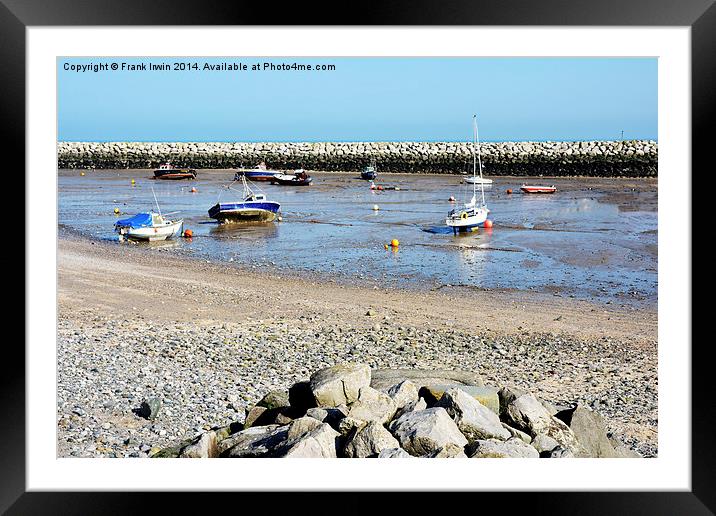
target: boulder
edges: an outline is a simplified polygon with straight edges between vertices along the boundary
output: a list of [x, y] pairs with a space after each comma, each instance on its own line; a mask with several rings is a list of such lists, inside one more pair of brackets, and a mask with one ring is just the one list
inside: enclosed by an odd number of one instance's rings
[[464, 448], [456, 445], [452, 443], [448, 443], [436, 451], [426, 457], [433, 458], [468, 458], [464, 451]]
[[288, 427], [287, 438], [288, 440], [292, 440], [320, 427], [323, 423], [312, 417], [301, 417], [291, 422]]
[[348, 416], [365, 421], [377, 421], [382, 424], [385, 424], [391, 420], [395, 414], [396, 410], [396, 405], [391, 397], [370, 387], [363, 387], [359, 390], [358, 399], [349, 406]]
[[256, 405], [258, 407], [264, 407], [268, 409], [273, 409], [290, 406], [289, 396], [286, 391], [274, 390], [265, 395]]
[[527, 392], [513, 387], [503, 387], [498, 390], [499, 406], [499, 414], [501, 415], [505, 413], [508, 405], [513, 401]]
[[347, 416], [340, 420], [337, 426], [336, 430], [344, 437], [348, 437], [352, 433], [366, 426], [367, 422], [362, 420], [357, 419], [349, 416]]
[[464, 436], [470, 441], [493, 438], [505, 440], [511, 438], [511, 433], [503, 427], [498, 415], [483, 405], [476, 399], [459, 388], [449, 388], [435, 405], [444, 408], [457, 425]]
[[399, 448], [384, 449], [379, 453], [378, 458], [412, 458], [412, 456], [403, 449], [398, 447]]
[[535, 448], [519, 439], [514, 437], [505, 441], [501, 441], [492, 439], [488, 440], [478, 440], [472, 443], [468, 446], [467, 453], [468, 457], [473, 458], [539, 458], [539, 454]]
[[288, 428], [275, 425], [252, 427], [242, 431], [223, 440], [219, 445], [220, 456], [225, 457], [265, 457], [272, 450], [287, 439]]
[[417, 402], [419, 398], [418, 393], [418, 389], [412, 381], [408, 380], [405, 380], [395, 385], [394, 385], [387, 390], [387, 394], [391, 397], [395, 404], [397, 409], [401, 409], [411, 402]]
[[371, 377], [371, 371], [368, 365], [364, 364], [345, 363], [322, 369], [313, 374], [310, 379], [310, 389], [317, 407], [334, 407], [341, 404], [350, 404], [357, 400], [361, 389], [370, 385]]
[[405, 414], [391, 423], [389, 428], [391, 432], [398, 440], [402, 448], [412, 455], [417, 456], [427, 455], [435, 452], [448, 443], [452, 443], [463, 448], [468, 442], [455, 423], [442, 406]]
[[420, 398], [416, 401], [410, 402], [401, 409], [398, 410], [394, 416], [394, 419], [398, 419], [400, 417], [404, 414], [415, 411], [423, 410], [427, 408], [427, 404], [423, 398]]
[[548, 458], [574, 458], [574, 455], [571, 450], [559, 446], [544, 456]]
[[385, 390], [405, 380], [409, 380], [417, 387], [435, 384], [439, 385], [444, 384], [450, 384], [455, 386], [466, 385], [480, 386], [484, 385], [482, 378], [476, 373], [464, 371], [444, 370], [435, 369], [431, 370], [415, 369], [403, 368], [405, 369], [376, 369], [372, 371], [371, 383], [370, 386], [378, 390]]
[[549, 453], [558, 447], [559, 447], [559, 443], [554, 439], [544, 434], [539, 434], [533, 438], [530, 444], [541, 454], [545, 453]]
[[482, 386], [467, 386], [452, 383], [454, 384], [434, 384], [423, 386], [419, 391], [419, 396], [426, 400], [428, 407], [435, 406], [446, 391], [452, 388], [457, 388], [470, 395], [486, 407], [498, 415], [500, 409], [498, 392], [495, 388]]
[[179, 455], [182, 458], [211, 458], [218, 457], [217, 441], [215, 432], [211, 431], [202, 434], [193, 442], [182, 449]]
[[516, 437], [520, 439], [525, 443], [530, 444], [532, 440], [532, 437], [526, 433], [519, 430], [510, 426], [503, 422], [502, 425], [511, 435], [512, 437]]
[[540, 434], [545, 434], [558, 442], [561, 446], [571, 450], [578, 456], [581, 449], [576, 437], [570, 428], [562, 421], [552, 416], [533, 394], [526, 394], [515, 399], [508, 405], [505, 416], [512, 425], [534, 437]]
[[617, 457], [615, 450], [607, 435], [605, 424], [601, 415], [581, 405], [557, 413], [556, 417], [567, 424], [576, 437], [582, 449], [576, 456], [580, 457], [609, 458]]
[[320, 423], [319, 427], [294, 439], [285, 442], [271, 452], [270, 456], [274, 457], [291, 458], [337, 458], [337, 439], [340, 434], [334, 430], [327, 423]]
[[366, 426], [353, 432], [353, 435], [348, 440], [344, 449], [344, 456], [351, 458], [377, 457], [384, 449], [390, 449], [399, 448], [399, 443], [385, 427], [375, 421], [371, 421]]

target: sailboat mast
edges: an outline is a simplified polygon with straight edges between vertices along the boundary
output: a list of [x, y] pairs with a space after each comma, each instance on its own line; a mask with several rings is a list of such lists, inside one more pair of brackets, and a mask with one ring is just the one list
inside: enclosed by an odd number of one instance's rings
[[479, 138], [477, 124], [476, 115], [473, 115], [475, 139], [477, 146], [477, 156], [479, 164], [480, 176], [480, 180], [482, 200], [482, 206], [485, 206], [484, 185], [482, 175], [482, 167], [480, 150], [479, 143]]
[[161, 217], [161, 212], [157, 199], [153, 186], [151, 188], [155, 202], [155, 203], [157, 207], [158, 213]]

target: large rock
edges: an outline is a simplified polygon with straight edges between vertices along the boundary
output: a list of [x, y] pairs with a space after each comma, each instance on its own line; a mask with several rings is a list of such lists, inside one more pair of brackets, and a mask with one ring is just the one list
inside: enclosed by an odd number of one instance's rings
[[337, 458], [337, 439], [340, 434], [334, 430], [327, 423], [320, 423], [320, 427], [302, 435], [295, 439], [285, 442], [279, 447], [271, 452], [270, 456], [288, 458]]
[[511, 433], [503, 427], [497, 414], [483, 405], [477, 400], [459, 388], [449, 388], [442, 396], [435, 406], [444, 408], [456, 423], [463, 435], [470, 441], [493, 438], [505, 440], [511, 438]]
[[394, 415], [394, 419], [397, 419], [403, 415], [407, 413], [415, 411], [424, 410], [428, 408], [424, 398], [420, 398], [416, 401], [414, 401], [407, 404], [402, 408], [396, 411], [396, 414]]
[[505, 415], [513, 426], [525, 432], [534, 437], [540, 434], [544, 434], [555, 440], [562, 446], [573, 451], [577, 456], [581, 449], [576, 437], [570, 428], [562, 421], [550, 415], [548, 411], [533, 394], [525, 394], [512, 401], [508, 406]]
[[225, 457], [265, 457], [272, 450], [287, 439], [288, 427], [284, 426], [271, 425], [267, 426], [253, 427], [239, 432], [223, 440], [219, 445], [220, 456]]
[[312, 417], [301, 417], [291, 422], [288, 428], [287, 435], [287, 439], [290, 440], [296, 439], [313, 430], [322, 426], [323, 423]]
[[464, 448], [468, 441], [442, 406], [405, 414], [391, 423], [389, 428], [391, 432], [398, 440], [402, 448], [412, 455], [417, 456], [428, 455], [437, 451], [448, 443], [452, 443]]
[[530, 444], [541, 454], [547, 453], [551, 452], [560, 446], [558, 442], [554, 439], [544, 434], [539, 434], [532, 440]]
[[431, 370], [415, 369], [407, 369], [376, 369], [372, 371], [371, 386], [378, 390], [385, 390], [403, 381], [408, 380], [412, 382], [416, 387], [421, 387], [427, 385], [437, 385], [448, 384], [456, 386], [465, 385], [481, 386], [485, 384], [479, 374], [465, 371], [443, 370], [435, 369]]
[[268, 409], [275, 409], [290, 406], [289, 396], [286, 391], [275, 390], [266, 394], [255, 406], [264, 407]]
[[182, 449], [179, 455], [182, 458], [211, 458], [218, 457], [217, 441], [215, 432], [211, 431], [202, 434], [193, 442]]
[[383, 425], [372, 420], [364, 427], [356, 432], [349, 438], [344, 450], [344, 456], [351, 458], [359, 458], [374, 457], [379, 455], [381, 451], [388, 449], [399, 448], [399, 443]]
[[512, 437], [506, 441], [493, 440], [478, 440], [474, 442], [468, 447], [467, 454], [469, 458], [539, 458], [539, 454], [537, 450], [530, 445], [523, 442], [521, 439]]
[[576, 455], [580, 457], [609, 458], [617, 457], [617, 454], [608, 437], [604, 421], [601, 415], [583, 406], [579, 405], [573, 409], [566, 410], [558, 413], [556, 417], [566, 423], [574, 434], [581, 446], [581, 451]]
[[452, 443], [447, 443], [447, 444], [431, 454], [426, 457], [433, 458], [468, 458], [464, 451], [464, 448], [456, 445]]
[[368, 365], [362, 364], [344, 363], [320, 370], [313, 374], [310, 379], [310, 389], [318, 407], [333, 407], [343, 404], [350, 404], [358, 399], [361, 388], [369, 387], [371, 379], [371, 371]]
[[348, 416], [365, 421], [377, 421], [382, 424], [389, 422], [396, 413], [396, 405], [391, 397], [370, 387], [363, 387], [359, 390], [358, 399], [349, 406]]
[[453, 388], [457, 388], [470, 395], [486, 407], [499, 416], [500, 410], [500, 403], [497, 389], [491, 387], [479, 386], [467, 386], [456, 384], [432, 384], [421, 387], [419, 391], [419, 396], [425, 399], [429, 407], [436, 405], [446, 391]]
[[400, 448], [392, 448], [390, 449], [386, 449], [382, 450], [378, 456], [378, 458], [414, 458], [404, 450]]
[[395, 385], [394, 385], [387, 390], [387, 394], [393, 399], [397, 409], [401, 409], [411, 402], [417, 402], [419, 398], [418, 393], [418, 389], [412, 381], [408, 380], [405, 380]]

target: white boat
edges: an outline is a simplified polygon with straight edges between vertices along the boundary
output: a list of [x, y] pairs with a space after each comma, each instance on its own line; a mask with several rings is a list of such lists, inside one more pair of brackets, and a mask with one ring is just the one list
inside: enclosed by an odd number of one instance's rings
[[164, 218], [161, 213], [150, 212], [140, 213], [132, 217], [126, 219], [122, 219], [115, 222], [115, 231], [120, 235], [120, 239], [128, 238], [132, 240], [153, 241], [165, 240], [171, 238], [181, 235], [183, 230], [183, 219], [175, 220], [169, 220]]
[[464, 182], [470, 184], [480, 184], [489, 185], [493, 184], [493, 180], [491, 179], [472, 176], [470, 177], [465, 178]]
[[[467, 231], [482, 224], [486, 221], [490, 210], [486, 206], [484, 194], [484, 182], [479, 182], [481, 189], [481, 205], [477, 205], [476, 187], [477, 181], [473, 181], [473, 191], [471, 200], [463, 205], [450, 211], [446, 219], [446, 225], [452, 228], [455, 234], [459, 231]], [[476, 115], [473, 115], [474, 136], [473, 145], [473, 178], [477, 179], [477, 165], [479, 162], [479, 179], [482, 179], [482, 169]]]

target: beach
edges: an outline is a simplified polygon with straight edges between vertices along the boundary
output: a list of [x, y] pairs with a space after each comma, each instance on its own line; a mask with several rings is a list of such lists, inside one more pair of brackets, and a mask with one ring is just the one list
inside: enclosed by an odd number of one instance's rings
[[[244, 420], [244, 410], [271, 389], [285, 389], [320, 368], [346, 361], [367, 363], [373, 368], [457, 369], [479, 373], [488, 385], [510, 385], [528, 389], [558, 407], [579, 402], [603, 413], [612, 436], [646, 457], [657, 455], [657, 312], [655, 303], [608, 303], [557, 296], [549, 292], [440, 284], [408, 288], [398, 283], [354, 284], [325, 275], [300, 274], [180, 254], [161, 246], [123, 245], [60, 229], [58, 244], [58, 457], [147, 457], [151, 449], [166, 446], [210, 428]], [[158, 418], [150, 422], [132, 412], [149, 397], [162, 398], [163, 407]]]

